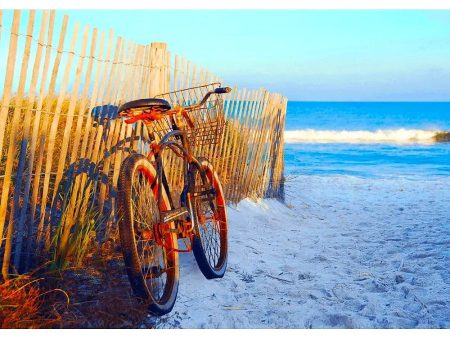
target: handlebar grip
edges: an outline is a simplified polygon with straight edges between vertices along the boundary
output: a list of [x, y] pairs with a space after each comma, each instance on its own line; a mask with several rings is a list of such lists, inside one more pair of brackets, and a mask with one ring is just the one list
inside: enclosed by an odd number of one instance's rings
[[233, 90], [229, 87], [218, 87], [220, 88], [216, 88], [214, 91], [215, 94], [225, 94], [230, 92]]

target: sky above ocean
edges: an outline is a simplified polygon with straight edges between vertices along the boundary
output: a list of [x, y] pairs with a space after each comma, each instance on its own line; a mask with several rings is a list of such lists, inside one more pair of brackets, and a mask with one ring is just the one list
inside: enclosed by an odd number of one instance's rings
[[[286, 95], [290, 100], [335, 101], [448, 101], [450, 93], [450, 10], [306, 10], [272, 11], [250, 10], [227, 11], [195, 10], [184, 11], [136, 10], [121, 11], [105, 10], [58, 10], [57, 27], [61, 24], [63, 14], [68, 14], [72, 23], [77, 21], [83, 26], [87, 24], [106, 31], [112, 28], [117, 35], [145, 44], [154, 41], [167, 42], [172, 53], [181, 55], [221, 76], [227, 84], [250, 88], [265, 88]], [[4, 11], [3, 26], [9, 28], [12, 16], [12, 11]], [[21, 32], [26, 33], [26, 10], [22, 15]], [[5, 61], [6, 46], [1, 45], [0, 56]]]

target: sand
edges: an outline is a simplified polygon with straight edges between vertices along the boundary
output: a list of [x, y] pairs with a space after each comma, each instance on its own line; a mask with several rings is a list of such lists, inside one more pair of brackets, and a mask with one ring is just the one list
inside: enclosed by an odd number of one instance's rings
[[343, 176], [299, 176], [288, 180], [286, 187], [286, 205], [275, 200], [243, 201], [237, 206], [228, 208], [229, 220], [229, 258], [228, 269], [223, 279], [207, 281], [197, 267], [193, 254], [181, 254], [181, 279], [177, 302], [171, 313], [159, 319], [148, 319], [148, 324], [153, 324], [158, 328], [450, 328], [450, 178], [445, 176], [421, 180], [405, 178], [380, 179]]

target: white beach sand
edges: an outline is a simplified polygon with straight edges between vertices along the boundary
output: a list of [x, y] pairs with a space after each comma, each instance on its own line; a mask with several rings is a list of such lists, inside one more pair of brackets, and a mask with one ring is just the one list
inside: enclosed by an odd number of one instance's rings
[[229, 207], [229, 258], [228, 269], [223, 279], [207, 281], [197, 267], [193, 254], [182, 254], [180, 287], [176, 305], [170, 314], [156, 320], [156, 328], [443, 328], [450, 328], [450, 177], [422, 181], [403, 178], [387, 179], [367, 179], [344, 176], [301, 176], [288, 180], [286, 188], [286, 206], [274, 200], [264, 200], [257, 203], [245, 199], [236, 207]]

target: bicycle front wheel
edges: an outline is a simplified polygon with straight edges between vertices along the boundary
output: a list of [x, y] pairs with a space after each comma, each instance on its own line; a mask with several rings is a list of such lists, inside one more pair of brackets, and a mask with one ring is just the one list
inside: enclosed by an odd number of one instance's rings
[[195, 186], [193, 194], [193, 212], [195, 217], [194, 228], [195, 233], [193, 241], [193, 252], [198, 265], [204, 276], [208, 279], [221, 278], [224, 274], [227, 266], [228, 246], [228, 226], [226, 210], [226, 203], [222, 187], [217, 174], [208, 160], [200, 159], [202, 169], [205, 174], [203, 178], [201, 172], [193, 165], [192, 179], [195, 180]]
[[171, 311], [175, 303], [178, 289], [179, 277], [179, 268], [176, 233], [172, 232], [165, 232], [162, 236], [160, 241], [156, 240], [158, 230], [156, 226], [160, 220], [160, 211], [171, 209], [166, 191], [161, 191], [162, 200], [158, 206], [158, 188], [156, 170], [145, 156], [138, 154], [132, 154], [124, 161], [119, 175], [118, 190], [119, 231], [124, 259], [128, 276], [135, 295], [149, 304], [149, 312], [156, 315], [163, 315]]

